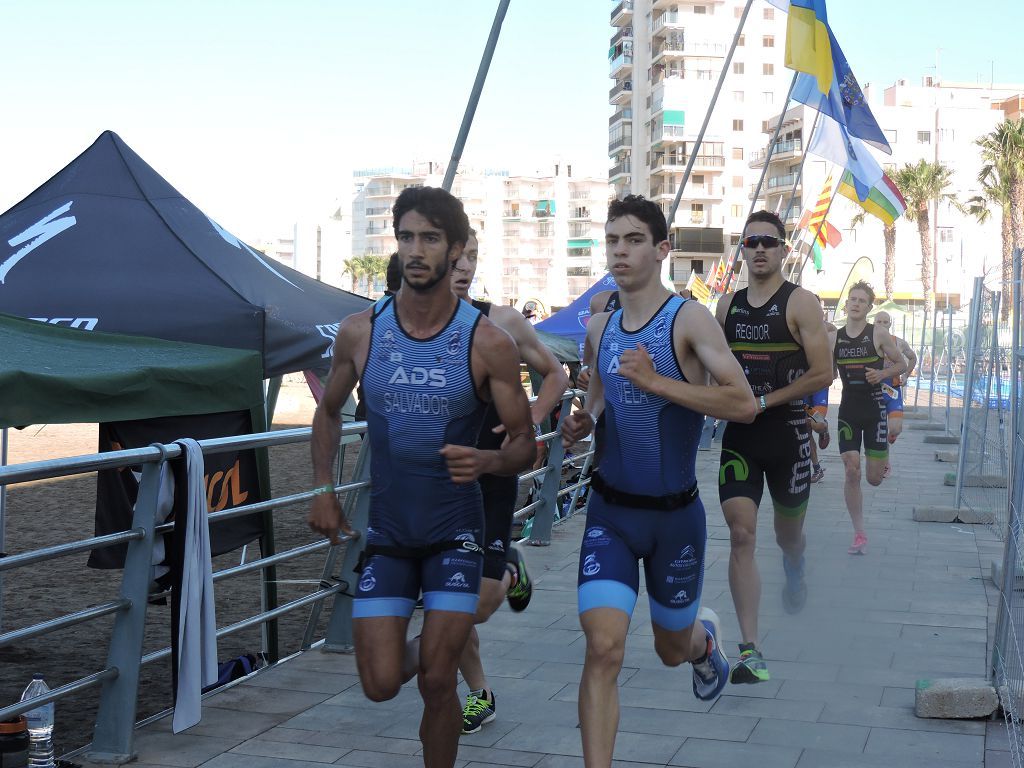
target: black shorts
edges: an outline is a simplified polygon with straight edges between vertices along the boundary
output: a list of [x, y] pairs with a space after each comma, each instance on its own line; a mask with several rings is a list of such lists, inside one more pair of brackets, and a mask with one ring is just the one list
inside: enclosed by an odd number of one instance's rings
[[510, 477], [483, 475], [479, 480], [483, 496], [484, 518], [484, 527], [483, 538], [484, 546], [483, 577], [500, 581], [505, 575], [508, 550], [510, 545], [512, 524], [518, 493], [518, 479], [514, 476]]
[[840, 453], [854, 451], [859, 453], [862, 443], [866, 457], [874, 459], [885, 459], [888, 455], [888, 422], [885, 404], [880, 391], [877, 398], [843, 398], [838, 410], [838, 436]]
[[752, 424], [728, 423], [723, 437], [719, 476], [719, 495], [721, 503], [733, 498], [748, 498], [759, 506], [766, 481], [776, 513], [787, 517], [799, 517], [805, 513], [810, 493], [811, 461], [810, 435], [801, 404], [788, 419], [778, 418], [768, 421], [757, 420]]

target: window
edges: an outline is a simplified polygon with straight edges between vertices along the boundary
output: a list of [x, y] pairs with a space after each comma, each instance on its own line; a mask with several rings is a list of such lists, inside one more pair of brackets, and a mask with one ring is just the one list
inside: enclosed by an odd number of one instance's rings
[[897, 142], [897, 131], [894, 129], [883, 129], [883, 133], [887, 141], [892, 144]]
[[740, 234], [730, 234], [730, 246], [737, 246], [740, 242]]
[[766, 35], [762, 37], [762, 46], [766, 48], [774, 48], [774, 35]]
[[732, 122], [732, 131], [744, 131], [744, 121], [741, 119], [734, 119]]
[[917, 143], [922, 144], [931, 144], [931, 131], [917, 131]]
[[951, 128], [940, 128], [937, 133], [937, 140], [940, 142], [951, 142], [955, 140], [955, 131]]
[[941, 243], [954, 243], [954, 235], [953, 228], [949, 227], [938, 227], [939, 241]]
[[733, 73], [739, 75], [744, 74], [745, 67], [743, 62], [734, 62], [733, 67]]
[[733, 91], [733, 99], [735, 103], [744, 103], [744, 91]]
[[703, 185], [705, 182], [705, 176], [702, 174], [692, 174], [691, 180], [694, 185]]
[[742, 188], [744, 181], [742, 176], [732, 176], [732, 188]]
[[731, 217], [735, 218], [739, 218], [743, 217], [744, 213], [744, 207], [740, 204], [732, 204], [730, 210]]
[[732, 158], [736, 160], [744, 160], [744, 149], [741, 147], [733, 147], [732, 150]]
[[774, 63], [764, 63], [762, 66], [762, 74], [766, 76], [770, 76], [774, 75]]
[[737, 46], [741, 46], [739, 47], [745, 46], [745, 35], [741, 34], [738, 39], [737, 44]]
[[742, 17], [743, 13], [743, 8], [744, 7], [740, 6], [734, 8], [734, 18], [738, 19]]
[[768, 105], [772, 105], [774, 101], [774, 93], [770, 91], [762, 92], [762, 98], [763, 104]]
[[696, 272], [701, 275], [705, 274], [704, 273], [704, 266], [702, 260], [691, 260], [690, 265], [691, 271]]
[[707, 13], [707, 8], [702, 5], [696, 5], [693, 10], [694, 14], [702, 15]]
[[703, 203], [691, 203], [690, 222], [694, 224], [699, 224], [704, 222], [704, 207]]
[[765, 8], [763, 11], [763, 20], [774, 20], [774, 8]]

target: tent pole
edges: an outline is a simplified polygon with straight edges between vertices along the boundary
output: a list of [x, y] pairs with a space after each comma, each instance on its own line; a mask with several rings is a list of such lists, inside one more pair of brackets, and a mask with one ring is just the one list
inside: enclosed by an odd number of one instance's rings
[[[270, 379], [266, 389], [263, 409], [256, 408], [251, 411], [253, 419], [263, 416], [263, 424], [253, 424], [253, 432], [270, 431], [272, 417], [281, 383], [281, 376]], [[264, 612], [277, 608], [279, 604], [277, 585], [277, 567], [273, 565], [261, 570], [261, 607]], [[279, 624], [277, 618], [261, 624], [262, 648], [268, 660], [273, 663], [280, 659], [279, 640]], [[273, 510], [266, 510], [262, 514], [264, 532], [260, 538], [261, 557], [267, 557], [276, 554], [276, 548]], [[257, 464], [260, 469], [260, 474], [265, 476], [267, 498], [271, 497], [269, 465], [269, 448], [257, 449]]]
[[[5, 535], [6, 513], [6, 484], [0, 487], [0, 557], [5, 557]], [[7, 426], [0, 431], [0, 467], [7, 465], [8, 451], [8, 440], [9, 432]], [[4, 614], [3, 587], [3, 575], [0, 573], [0, 631], [2, 631]]]
[[453, 184], [455, 175], [465, 146], [482, 90], [489, 68], [501, 29], [502, 24], [511, 0], [500, 0], [498, 9], [496, 13], [479, 67], [477, 75], [449, 163], [442, 184], [443, 189], [450, 192]]

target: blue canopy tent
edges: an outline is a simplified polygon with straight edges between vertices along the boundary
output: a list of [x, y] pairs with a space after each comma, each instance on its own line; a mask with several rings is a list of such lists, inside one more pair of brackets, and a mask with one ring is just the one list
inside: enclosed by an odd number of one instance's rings
[[611, 274], [607, 274], [594, 283], [588, 290], [566, 307], [535, 326], [537, 330], [569, 338], [577, 343], [581, 359], [587, 324], [590, 318], [590, 302], [592, 297], [599, 292], [609, 290], [617, 290], [617, 286]]

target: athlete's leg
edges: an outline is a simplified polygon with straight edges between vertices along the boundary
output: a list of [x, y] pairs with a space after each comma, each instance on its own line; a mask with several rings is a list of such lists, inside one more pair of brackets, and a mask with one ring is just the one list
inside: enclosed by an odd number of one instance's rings
[[729, 583], [743, 642], [756, 644], [758, 637], [758, 616], [761, 593], [761, 582], [755, 558], [757, 515], [757, 503], [751, 498], [735, 497], [722, 501], [721, 505], [730, 533]]
[[[480, 658], [479, 647], [479, 636], [475, 627], [473, 627], [460, 660], [459, 669], [470, 691], [486, 690], [489, 694], [490, 690]], [[500, 607], [511, 579], [507, 569], [502, 580], [484, 577], [481, 582], [480, 599], [475, 617], [475, 624], [483, 624]]]
[[380, 702], [390, 700], [396, 696], [402, 684], [409, 678], [405, 677], [406, 635], [409, 620], [408, 616], [376, 616], [353, 619], [353, 631], [357, 668], [364, 693], [371, 701]]
[[888, 460], [887, 453], [885, 457], [877, 457], [868, 456], [865, 463], [866, 467], [865, 471], [867, 482], [873, 486], [879, 486], [884, 478]]
[[458, 663], [474, 621], [473, 613], [441, 610], [426, 610], [420, 641], [420, 667], [418, 685], [424, 705], [419, 734], [423, 747], [424, 766], [450, 768], [455, 764], [458, 747], [458, 739], [462, 726], [462, 711], [457, 692], [457, 673]]
[[844, 496], [847, 508], [856, 534], [864, 535], [863, 518], [863, 501], [861, 485], [861, 459], [859, 451], [846, 451], [841, 454], [845, 469]]

